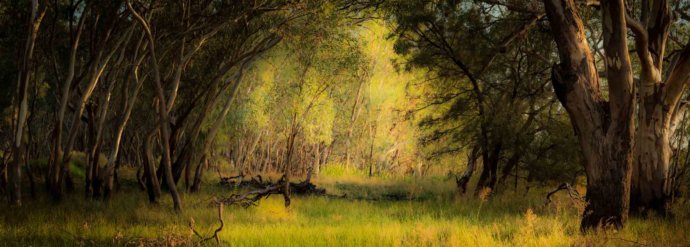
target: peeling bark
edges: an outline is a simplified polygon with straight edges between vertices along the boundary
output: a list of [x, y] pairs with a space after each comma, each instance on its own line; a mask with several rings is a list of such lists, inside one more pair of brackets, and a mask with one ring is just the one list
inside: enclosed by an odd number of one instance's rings
[[632, 182], [630, 202], [633, 212], [646, 214], [651, 210], [666, 216], [671, 197], [673, 185], [669, 176], [671, 153], [670, 139], [675, 133], [677, 122], [681, 113], [680, 98], [687, 85], [690, 72], [690, 44], [686, 45], [669, 66], [665, 74], [666, 78], [662, 78], [665, 49], [670, 30], [671, 20], [671, 12], [668, 1], [653, 1], [643, 7], [639, 21], [630, 16], [626, 16], [627, 25], [634, 33], [636, 53], [641, 61], [638, 116], [635, 147], [635, 161], [632, 171]]
[[588, 181], [586, 199], [588, 203], [581, 222], [581, 230], [585, 231], [593, 228], [604, 227], [622, 227], [628, 217], [633, 137], [634, 91], [630, 60], [627, 49], [625, 17], [625, 8], [622, 0], [602, 2], [601, 10], [604, 29], [604, 43], [610, 102], [606, 102], [601, 96], [599, 78], [581, 19], [578, 14], [574, 0], [545, 0], [545, 8], [559, 52], [560, 63], [552, 68], [552, 83], [557, 96], [569, 115], [574, 129], [580, 143], [585, 160], [585, 169]]

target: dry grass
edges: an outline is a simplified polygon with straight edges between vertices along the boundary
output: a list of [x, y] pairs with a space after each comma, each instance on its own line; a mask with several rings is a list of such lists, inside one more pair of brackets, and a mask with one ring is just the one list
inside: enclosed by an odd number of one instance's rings
[[[676, 218], [631, 219], [628, 225], [619, 232], [600, 232], [583, 235], [578, 230], [580, 208], [563, 194], [556, 195], [553, 202], [544, 207], [544, 196], [550, 188], [534, 189], [527, 193], [520, 187], [516, 193], [511, 187], [498, 190], [491, 196], [478, 199], [468, 195], [455, 194], [453, 182], [437, 178], [370, 178], [356, 174], [342, 174], [318, 177], [315, 182], [332, 193], [359, 199], [341, 199], [322, 197], [296, 197], [290, 209], [283, 208], [282, 197], [272, 197], [253, 208], [227, 207], [224, 212], [225, 227], [219, 234], [223, 243], [244, 246], [515, 246], [690, 246], [690, 218], [687, 211], [688, 202], [676, 204]], [[212, 197], [226, 195], [232, 192], [208, 183], [201, 194], [183, 194], [185, 213], [179, 216], [172, 212], [170, 199], [166, 196], [160, 205], [152, 206], [147, 203], [145, 193], [138, 191], [131, 181], [125, 181], [123, 189], [108, 202], [84, 200], [78, 192], [57, 205], [46, 199], [27, 200], [24, 207], [17, 209], [0, 206], [0, 246], [17, 246], [134, 245], [180, 246], [193, 245], [198, 239], [189, 228], [189, 219], [194, 218], [196, 230], [209, 236], [218, 225], [216, 211], [209, 203]]]

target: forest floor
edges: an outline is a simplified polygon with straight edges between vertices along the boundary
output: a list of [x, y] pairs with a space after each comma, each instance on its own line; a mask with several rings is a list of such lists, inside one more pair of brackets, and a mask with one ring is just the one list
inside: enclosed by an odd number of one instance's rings
[[[674, 207], [675, 216], [671, 219], [652, 217], [645, 219], [632, 218], [623, 230], [583, 234], [579, 230], [579, 218], [582, 206], [570, 199], [565, 191], [559, 192], [551, 203], [545, 206], [545, 195], [556, 186], [544, 186], [533, 188], [526, 193], [523, 186], [516, 193], [511, 186], [485, 200], [456, 192], [454, 182], [443, 177], [415, 178], [388, 178], [348, 175], [336, 172], [326, 172], [313, 182], [327, 189], [328, 194], [348, 196], [341, 198], [319, 196], [293, 197], [291, 208], [285, 209], [281, 196], [273, 196], [260, 202], [258, 206], [246, 208], [230, 206], [223, 209], [224, 228], [219, 233], [221, 244], [239, 246], [690, 246], [690, 214], [688, 201], [679, 203]], [[101, 246], [105, 245], [130, 246], [154, 245], [177, 246], [196, 245], [200, 239], [189, 227], [192, 220], [199, 235], [211, 236], [219, 224], [216, 208], [210, 204], [214, 196], [220, 197], [229, 195], [234, 192], [217, 184], [217, 174], [210, 175], [200, 194], [182, 194], [184, 213], [178, 216], [173, 212], [170, 198], [166, 193], [158, 206], [148, 205], [146, 194], [139, 190], [130, 173], [124, 172], [122, 188], [108, 201], [93, 201], [83, 199], [82, 193], [75, 193], [56, 206], [48, 198], [26, 199], [24, 206], [18, 209], [8, 208], [4, 202], [0, 206], [0, 246]], [[215, 240], [208, 240], [206, 244], [215, 244]]]

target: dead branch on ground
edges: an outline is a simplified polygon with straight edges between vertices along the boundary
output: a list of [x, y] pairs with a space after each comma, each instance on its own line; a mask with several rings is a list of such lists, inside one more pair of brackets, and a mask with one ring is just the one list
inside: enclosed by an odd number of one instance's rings
[[572, 187], [569, 183], [561, 183], [556, 190], [552, 191], [547, 194], [544, 206], [548, 205], [551, 201], [552, 203], [551, 197], [556, 193], [562, 190], [566, 190], [568, 193], [570, 199], [576, 204], [585, 203], [585, 201], [578, 191]]
[[222, 204], [218, 204], [218, 219], [220, 223], [219, 227], [215, 229], [213, 235], [206, 237], [202, 236], [194, 227], [194, 223], [195, 223], [193, 218], [191, 218], [189, 225], [193, 233], [201, 239], [198, 243], [198, 245], [200, 245], [209, 240], [214, 239], [216, 240], [216, 244], [220, 246], [220, 239], [218, 235], [223, 228], [224, 228], [223, 213], [223, 204], [221, 203]]

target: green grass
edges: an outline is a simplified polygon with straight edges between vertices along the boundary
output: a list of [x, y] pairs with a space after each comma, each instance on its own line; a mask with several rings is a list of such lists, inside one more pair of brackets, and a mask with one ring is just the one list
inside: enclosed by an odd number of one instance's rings
[[[340, 176], [322, 176], [314, 182], [326, 188], [329, 193], [358, 199], [342, 199], [326, 197], [294, 197], [291, 209], [285, 209], [281, 196], [274, 196], [251, 208], [225, 207], [224, 214], [225, 227], [219, 235], [224, 245], [247, 246], [521, 246], [635, 246], [639, 244], [654, 246], [690, 246], [688, 203], [676, 204], [676, 217], [672, 219], [631, 219], [625, 228], [618, 232], [600, 232], [583, 235], [579, 231], [580, 207], [574, 205], [567, 196], [559, 194], [551, 204], [544, 206], [544, 196], [549, 188], [532, 189], [527, 195], [522, 187], [517, 193], [510, 188], [484, 201], [468, 195], [458, 195], [454, 189], [454, 183], [440, 178], [370, 178], [349, 174]], [[172, 211], [169, 195], [165, 195], [160, 205], [149, 205], [144, 192], [138, 190], [131, 180], [109, 201], [84, 200], [80, 192], [68, 196], [62, 203], [56, 204], [46, 198], [26, 199], [22, 208], [8, 208], [4, 203], [0, 208], [0, 246], [151, 245], [193, 245], [199, 240], [188, 227], [193, 218], [197, 232], [209, 236], [218, 225], [216, 209], [209, 203], [213, 196], [229, 195], [232, 191], [212, 184], [216, 175], [211, 175], [201, 194], [183, 194], [184, 214], [178, 215]], [[402, 200], [393, 200], [387, 195], [399, 195]], [[122, 176], [129, 180], [130, 171], [124, 171]]]

